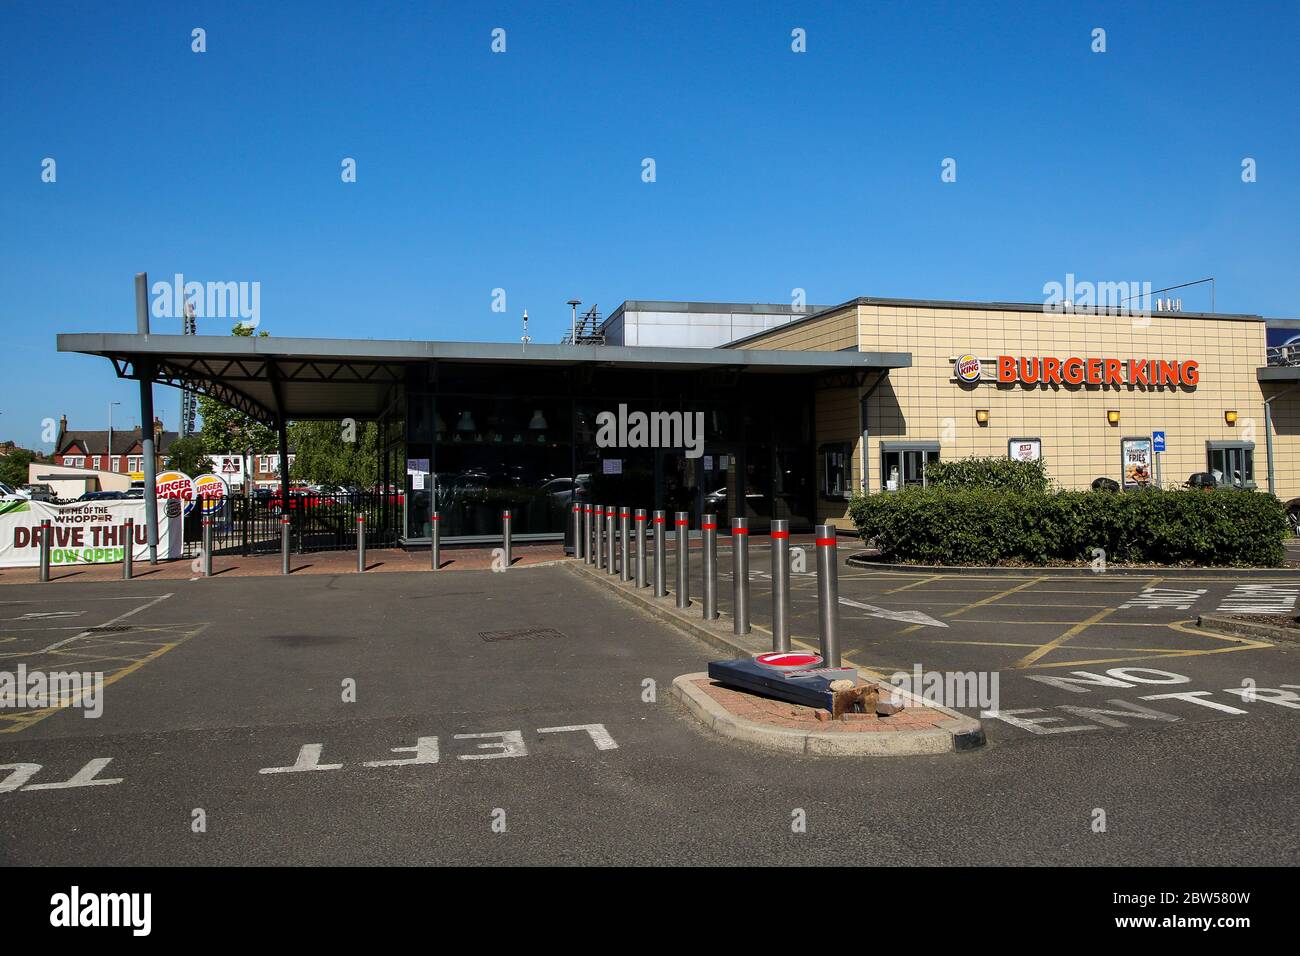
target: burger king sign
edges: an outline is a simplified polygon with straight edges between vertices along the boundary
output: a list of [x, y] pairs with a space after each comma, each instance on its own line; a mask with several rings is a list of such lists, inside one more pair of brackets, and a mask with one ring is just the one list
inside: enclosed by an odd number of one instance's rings
[[971, 354], [963, 354], [956, 357], [954, 370], [958, 381], [966, 383], [976, 383], [980, 381], [981, 377], [982, 364], [979, 358]]
[[156, 481], [156, 497], [161, 498], [170, 498], [177, 499], [186, 515], [193, 509], [196, 500], [194, 484], [191, 478], [184, 474], [176, 471], [168, 471], [158, 474]]

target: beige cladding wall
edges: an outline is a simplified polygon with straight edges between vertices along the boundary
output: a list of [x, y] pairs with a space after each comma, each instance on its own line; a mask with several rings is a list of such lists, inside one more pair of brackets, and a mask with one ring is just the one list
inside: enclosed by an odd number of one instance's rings
[[[1299, 383], [1268, 383], [1264, 389], [1265, 397], [1279, 396], [1272, 403], [1272, 411], [1274, 442], [1274, 470], [1277, 495], [1285, 502], [1300, 499], [1300, 389], [1283, 394], [1288, 389]], [[1266, 478], [1263, 439], [1257, 443], [1257, 483], [1262, 487], [1266, 487]]]
[[[1160, 457], [1164, 484], [1182, 483], [1191, 473], [1206, 470], [1206, 441], [1255, 442], [1255, 483], [1266, 488], [1263, 395], [1254, 375], [1265, 355], [1265, 327], [1262, 321], [1159, 316], [1142, 317], [917, 307], [873, 303], [848, 306], [817, 319], [744, 342], [746, 348], [837, 349], [859, 344], [863, 350], [911, 352], [913, 367], [893, 371], [869, 401], [869, 488], [881, 490], [881, 441], [938, 441], [943, 459], [1006, 455], [1011, 438], [1040, 438], [1050, 476], [1062, 487], [1085, 488], [1097, 477], [1121, 478], [1121, 439], [1165, 430], [1169, 449]], [[1192, 360], [1199, 362], [1200, 380], [1196, 387], [995, 385], [996, 367], [986, 366], [982, 383], [964, 388], [953, 381], [952, 356], [960, 355], [1033, 357]], [[817, 442], [855, 441], [854, 489], [861, 489], [862, 450], [857, 415], [858, 389], [819, 392], [817, 400]], [[1275, 409], [1276, 429], [1289, 427], [1292, 437], [1278, 436], [1275, 446], [1290, 442], [1288, 465], [1278, 464], [1279, 495], [1300, 494], [1296, 478], [1296, 425], [1282, 425], [1283, 415], [1298, 415], [1294, 404], [1286, 411]], [[818, 499], [818, 519], [843, 517], [843, 505]], [[976, 409], [989, 409], [989, 425], [976, 424]], [[1225, 423], [1225, 410], [1238, 411], [1236, 426]], [[1107, 410], [1120, 411], [1118, 426], [1108, 424]], [[857, 311], [860, 325], [855, 335], [849, 316]]]

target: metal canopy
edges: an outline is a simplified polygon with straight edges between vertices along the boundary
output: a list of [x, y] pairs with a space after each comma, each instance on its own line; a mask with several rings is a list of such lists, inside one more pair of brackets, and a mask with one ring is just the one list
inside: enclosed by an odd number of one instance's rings
[[557, 368], [606, 367], [653, 370], [706, 371], [711, 369], [766, 374], [830, 373], [857, 380], [868, 371], [911, 367], [910, 352], [804, 351], [553, 345], [341, 339], [81, 333], [57, 335], [57, 351], [104, 356], [112, 361], [119, 377], [140, 378], [139, 369], [152, 370], [152, 382], [198, 391], [272, 425], [279, 419], [375, 418], [383, 410], [390, 388], [406, 381], [406, 367], [438, 361], [502, 366], [527, 365]]

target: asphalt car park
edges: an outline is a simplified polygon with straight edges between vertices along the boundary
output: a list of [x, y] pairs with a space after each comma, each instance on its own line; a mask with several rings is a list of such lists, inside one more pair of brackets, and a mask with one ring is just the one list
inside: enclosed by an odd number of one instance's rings
[[[1254, 673], [1262, 687], [1294, 679], [1295, 651], [1269, 647], [1171, 658], [1142, 648], [1173, 649], [1185, 636], [1174, 627], [1158, 639], [1147, 632], [1193, 613], [1172, 608], [1145, 622], [1137, 608], [1113, 612], [1143, 637], [1134, 661], [1190, 677], [1186, 686], [1099, 687], [1084, 694], [1017, 677], [1003, 683], [1001, 708], [1095, 705], [1122, 694], [1149, 708], [1176, 711], [1178, 720], [1135, 719], [1088, 733], [1041, 734], [993, 719], [987, 748], [936, 757], [837, 760], [792, 757], [725, 742], [693, 722], [666, 692], [675, 675], [701, 670], [718, 653], [638, 610], [608, 590], [561, 566], [515, 570], [89, 582], [0, 586], [0, 667], [104, 669], [103, 712], [92, 719], [75, 705], [9, 718], [0, 734], [0, 864], [673, 863], [812, 863], [851, 854], [870, 864], [1296, 862], [1295, 711], [1277, 703], [1235, 701], [1246, 714], [1233, 715], [1181, 701], [1141, 702], [1139, 694], [1187, 689], [1213, 691]], [[941, 642], [905, 621], [844, 615], [845, 649], [870, 665], [974, 666], [975, 658], [1007, 669], [1069, 628], [1102, 610], [1061, 604], [1117, 604], [1141, 579], [1088, 600], [1003, 580], [946, 586], [843, 568], [842, 595], [890, 611], [917, 611], [949, 623]], [[1119, 640], [1090, 625], [1018, 671], [1062, 675], [1104, 667], [1075, 661], [1118, 655]], [[815, 640], [815, 612], [797, 597], [796, 637]], [[1019, 635], [1008, 625], [965, 620], [995, 614], [1044, 628]], [[755, 575], [755, 623], [764, 627], [761, 578]], [[1098, 807], [1110, 814], [1106, 832], [1093, 828]], [[1072, 723], [1104, 719], [1061, 712]]]
[[[1224, 636], [1197, 626], [1197, 614], [1236, 611], [1268, 611], [1296, 607], [1300, 596], [1300, 574], [1225, 570], [1206, 573], [1107, 571], [996, 573], [869, 569], [842, 563], [857, 547], [846, 540], [839, 549], [840, 643], [844, 660], [884, 675], [909, 674], [912, 690], [916, 674], [973, 674], [998, 677], [996, 707], [963, 699], [942, 701], [967, 713], [983, 716], [990, 739], [1108, 731], [1230, 718], [1268, 711], [1300, 712], [1300, 646]], [[805, 570], [791, 572], [791, 635], [804, 646], [817, 648], [819, 631], [815, 560], [809, 539], [794, 542], [806, 549]], [[772, 610], [770, 556], [767, 539], [755, 537], [750, 545], [750, 618], [757, 632], [770, 634]], [[731, 541], [719, 542], [719, 611], [732, 615]], [[691, 593], [698, 613], [703, 586], [701, 546], [697, 540], [690, 553]], [[1098, 714], [1082, 720], [1071, 708], [1097, 708], [1116, 698], [1135, 706], [1128, 716]], [[675, 552], [670, 550], [668, 581], [675, 581]]]

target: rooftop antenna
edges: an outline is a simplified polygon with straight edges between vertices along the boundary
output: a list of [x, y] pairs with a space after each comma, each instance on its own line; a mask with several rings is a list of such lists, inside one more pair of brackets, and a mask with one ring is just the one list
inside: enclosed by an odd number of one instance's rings
[[573, 299], [567, 301], [572, 310], [571, 329], [570, 344], [577, 344], [577, 306], [582, 304], [581, 300]]

